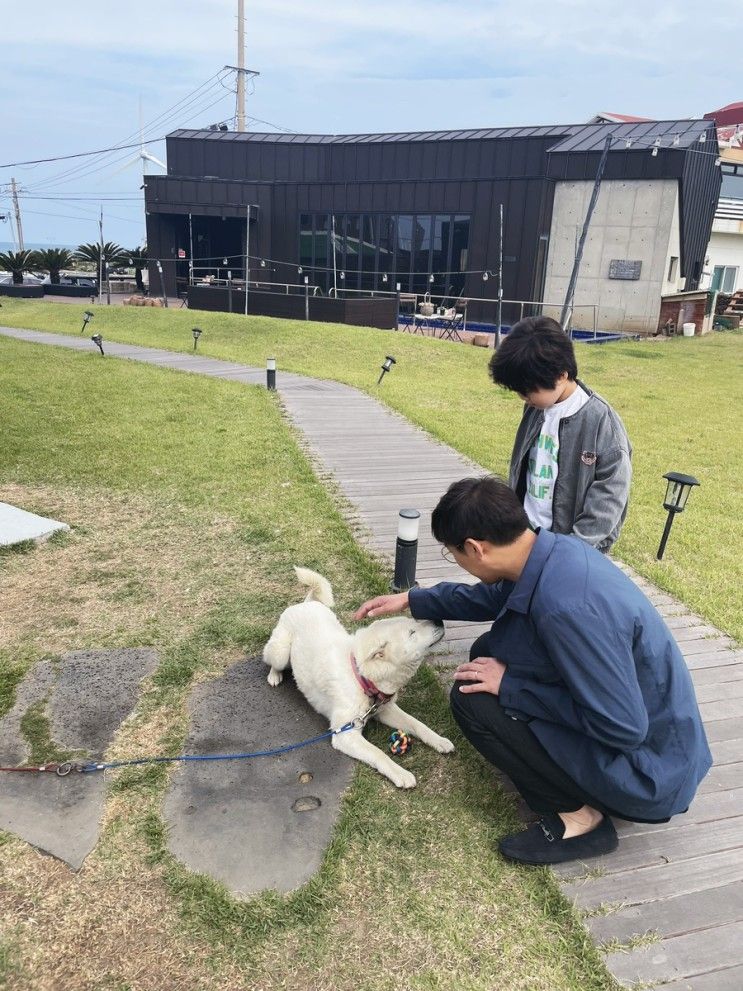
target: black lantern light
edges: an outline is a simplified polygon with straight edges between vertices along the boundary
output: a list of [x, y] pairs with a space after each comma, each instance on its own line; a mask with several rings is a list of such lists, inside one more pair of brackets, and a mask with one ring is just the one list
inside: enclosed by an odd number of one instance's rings
[[197, 348], [197, 344], [198, 340], [202, 333], [202, 329], [195, 327], [192, 329], [192, 333], [194, 341], [194, 352]]
[[380, 384], [385, 374], [391, 370], [392, 365], [396, 364], [396, 359], [389, 355], [387, 355], [381, 367], [382, 370], [377, 384]]
[[80, 333], [82, 334], [85, 330], [90, 320], [93, 319], [94, 315], [93, 311], [85, 310], [83, 318], [83, 322]]
[[421, 513], [415, 509], [400, 509], [398, 519], [398, 530], [396, 543], [395, 566], [394, 577], [391, 588], [395, 593], [410, 589], [416, 584], [415, 576], [417, 560], [418, 534]]
[[692, 476], [670, 471], [663, 476], [667, 481], [667, 488], [663, 506], [669, 512], [657, 555], [657, 560], [661, 560], [663, 555], [674, 517], [678, 513], [684, 510], [691, 488], [700, 484], [698, 480]]
[[96, 345], [99, 348], [101, 355], [104, 355], [102, 344], [102, 334], [98, 333], [91, 336], [91, 339]]
[[276, 391], [276, 358], [268, 358], [266, 362], [267, 388], [270, 391]]

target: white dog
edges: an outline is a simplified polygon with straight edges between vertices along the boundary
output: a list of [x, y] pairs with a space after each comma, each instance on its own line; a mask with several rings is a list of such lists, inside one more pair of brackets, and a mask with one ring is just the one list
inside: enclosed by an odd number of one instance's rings
[[270, 668], [267, 681], [274, 687], [282, 682], [284, 669], [291, 665], [296, 684], [312, 707], [327, 718], [333, 730], [355, 721], [354, 729], [334, 734], [331, 739], [334, 748], [373, 767], [401, 788], [413, 788], [416, 783], [416, 777], [363, 737], [362, 731], [371, 706], [378, 703], [372, 714], [382, 723], [414, 736], [442, 754], [454, 750], [452, 743], [400, 709], [395, 702], [396, 693], [410, 681], [431, 646], [444, 637], [443, 625], [401, 617], [379, 620], [351, 634], [346, 631], [331, 610], [334, 603], [331, 586], [325, 578], [305, 568], [295, 568], [299, 582], [310, 590], [304, 602], [287, 608], [282, 614], [263, 652], [263, 660]]

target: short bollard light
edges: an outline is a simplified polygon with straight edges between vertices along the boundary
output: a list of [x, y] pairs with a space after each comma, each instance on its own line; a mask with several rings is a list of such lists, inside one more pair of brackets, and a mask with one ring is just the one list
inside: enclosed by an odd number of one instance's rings
[[385, 374], [390, 371], [393, 365], [396, 364], [396, 359], [389, 355], [387, 355], [381, 367], [382, 370], [379, 378], [377, 384], [380, 384]]
[[674, 517], [684, 510], [691, 488], [700, 484], [698, 480], [692, 476], [670, 471], [663, 476], [668, 482], [663, 507], [669, 511], [661, 541], [657, 554], [657, 561], [662, 559]]
[[99, 333], [91, 336], [91, 340], [96, 344], [99, 349], [101, 354], [104, 355], [104, 352], [102, 344], [102, 335]]
[[418, 534], [421, 513], [415, 509], [400, 509], [398, 519], [398, 530], [396, 542], [395, 565], [394, 577], [391, 587], [392, 591], [396, 593], [412, 588], [416, 585], [415, 575], [417, 562]]
[[266, 362], [267, 389], [271, 391], [276, 391], [276, 358], [268, 358]]
[[94, 315], [93, 311], [84, 311], [83, 322], [80, 333], [82, 334], [86, 329], [89, 321], [93, 319]]
[[192, 333], [194, 341], [194, 352], [197, 348], [197, 342], [203, 331], [199, 328], [195, 327], [192, 329]]

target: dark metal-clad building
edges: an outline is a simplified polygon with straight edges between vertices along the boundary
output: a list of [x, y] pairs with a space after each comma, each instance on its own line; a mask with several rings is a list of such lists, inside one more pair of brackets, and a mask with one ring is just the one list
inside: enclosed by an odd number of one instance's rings
[[[565, 187], [561, 210], [570, 217], [576, 190], [591, 189], [607, 134], [613, 136], [602, 189], [609, 213], [595, 222], [608, 238], [596, 243], [597, 265], [604, 279], [604, 254], [614, 252], [618, 259], [642, 258], [649, 287], [669, 281], [650, 272], [676, 264], [676, 288], [697, 288], [720, 186], [715, 127], [707, 120], [507, 128], [392, 134], [318, 135], [178, 130], [167, 137], [168, 176], [145, 176], [149, 257], [161, 259], [167, 293], [202, 277], [245, 279], [245, 255], [250, 256], [250, 283], [298, 284], [308, 275], [310, 286], [340, 290], [424, 292], [443, 297], [491, 298], [496, 295], [500, 232], [499, 205], [504, 206], [503, 296], [511, 300], [544, 300], [547, 277], [554, 292], [561, 291], [564, 264], [552, 249], [565, 230], [554, 226], [555, 190]], [[668, 247], [637, 238], [639, 229], [655, 222], [646, 190], [660, 182], [669, 197], [677, 189], [676, 213], [668, 212]], [[574, 255], [575, 228], [586, 213], [577, 206], [567, 222]], [[616, 198], [613, 214], [608, 191], [621, 186], [624, 198]], [[151, 285], [158, 286], [158, 274], [153, 265]], [[600, 290], [586, 283], [584, 294]]]

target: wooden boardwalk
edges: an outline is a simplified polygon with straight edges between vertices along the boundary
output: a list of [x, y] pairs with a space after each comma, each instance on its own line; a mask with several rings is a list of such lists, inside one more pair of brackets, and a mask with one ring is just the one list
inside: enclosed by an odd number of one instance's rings
[[[587, 862], [582, 877], [574, 864], [558, 871], [565, 894], [587, 913], [586, 924], [599, 944], [607, 944], [607, 967], [623, 985], [663, 986], [666, 991], [743, 991], [743, 650], [680, 603], [622, 566], [652, 600], [677, 638], [694, 680], [715, 763], [689, 812], [662, 826], [616, 822], [622, 840], [615, 854]], [[278, 372], [278, 387], [288, 416], [303, 436], [319, 473], [330, 477], [348, 501], [350, 519], [360, 539], [378, 554], [393, 554], [399, 508], [410, 506], [422, 511], [418, 575], [421, 585], [463, 578], [460, 570], [444, 561], [430, 533], [430, 512], [449, 483], [466, 475], [484, 471], [367, 396], [343, 385]], [[266, 381], [262, 370], [193, 355], [107, 343], [106, 354], [257, 385]], [[486, 625], [447, 623], [446, 661], [457, 660]], [[55, 345], [90, 350], [88, 340], [0, 327], [0, 334]]]

